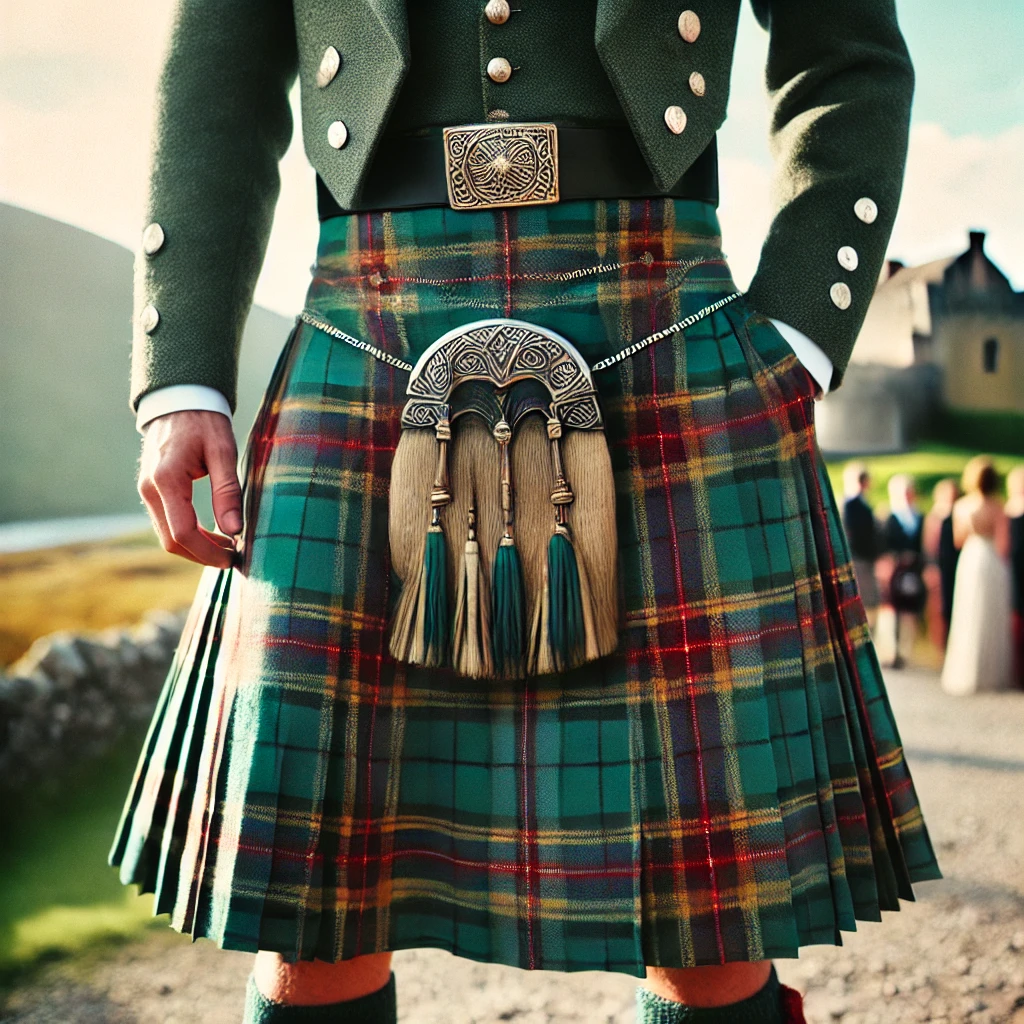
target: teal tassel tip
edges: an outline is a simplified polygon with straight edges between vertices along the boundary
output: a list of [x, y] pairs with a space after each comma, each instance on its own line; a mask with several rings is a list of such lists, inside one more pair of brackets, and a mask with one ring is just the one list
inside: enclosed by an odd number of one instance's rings
[[548, 549], [549, 599], [549, 639], [553, 658], [559, 671], [574, 667], [581, 662], [584, 649], [584, 623], [580, 580], [575, 551], [569, 537], [561, 531], [552, 534]]
[[424, 614], [424, 664], [431, 667], [438, 667], [447, 661], [450, 631], [446, 547], [444, 533], [439, 529], [431, 528], [426, 535], [424, 584], [426, 595]]
[[521, 562], [517, 549], [513, 544], [503, 542], [498, 547], [493, 568], [492, 581], [492, 617], [491, 628], [493, 657], [498, 673], [513, 678], [523, 675], [525, 655], [525, 595]]

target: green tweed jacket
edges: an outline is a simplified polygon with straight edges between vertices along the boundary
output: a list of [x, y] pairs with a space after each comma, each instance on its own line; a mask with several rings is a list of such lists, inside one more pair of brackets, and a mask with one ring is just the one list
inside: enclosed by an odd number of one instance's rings
[[[660, 188], [669, 189], [705, 148], [725, 118], [740, 0], [518, 0], [506, 25], [486, 16], [484, 0], [436, 0], [407, 6], [405, 0], [178, 0], [177, 18], [161, 80], [158, 125], [146, 228], [137, 261], [130, 405], [152, 390], [172, 384], [205, 384], [223, 392], [234, 409], [238, 346], [269, 236], [279, 186], [278, 165], [293, 132], [288, 93], [297, 74], [300, 83], [303, 140], [309, 160], [343, 208], [355, 204], [376, 144], [389, 129], [482, 121], [495, 106], [509, 110], [512, 119], [588, 125], [628, 122]], [[871, 298], [895, 216], [903, 177], [913, 82], [912, 68], [891, 0], [752, 0], [756, 16], [771, 34], [766, 79], [772, 106], [770, 133], [775, 163], [775, 213], [748, 296], [753, 307], [806, 333], [832, 359], [837, 387]], [[487, 74], [488, 60], [507, 53], [519, 66], [507, 83], [496, 85]]]

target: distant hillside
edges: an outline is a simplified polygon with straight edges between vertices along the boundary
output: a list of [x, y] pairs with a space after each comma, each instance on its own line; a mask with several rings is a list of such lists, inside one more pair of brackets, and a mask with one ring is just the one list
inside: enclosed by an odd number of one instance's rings
[[[135, 485], [139, 440], [128, 405], [132, 291], [132, 254], [125, 248], [87, 232], [16, 207], [0, 205], [0, 521], [141, 511]], [[243, 343], [236, 431], [241, 444], [292, 322], [258, 306], [249, 317]]]

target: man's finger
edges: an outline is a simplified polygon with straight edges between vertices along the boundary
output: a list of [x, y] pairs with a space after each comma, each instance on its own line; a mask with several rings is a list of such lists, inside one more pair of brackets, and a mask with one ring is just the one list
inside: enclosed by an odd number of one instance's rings
[[237, 451], [229, 428], [223, 434], [207, 440], [204, 456], [210, 481], [213, 509], [217, 525], [224, 534], [234, 536], [242, 531], [241, 490], [236, 469]]
[[233, 537], [225, 535], [221, 533], [209, 530], [200, 523], [197, 528], [202, 535], [219, 547], [229, 551], [235, 551], [235, 541]]
[[192, 502], [191, 480], [186, 473], [175, 473], [161, 467], [157, 472], [156, 484], [162, 501], [168, 527], [173, 542], [200, 563], [226, 569], [231, 563], [230, 552], [216, 545], [200, 532], [198, 521]]
[[195, 562], [199, 561], [196, 557], [176, 543], [173, 538], [167, 522], [163, 503], [156, 486], [150, 478], [142, 478], [139, 483], [138, 491], [147, 509], [151, 522], [163, 548], [169, 553], [181, 556]]

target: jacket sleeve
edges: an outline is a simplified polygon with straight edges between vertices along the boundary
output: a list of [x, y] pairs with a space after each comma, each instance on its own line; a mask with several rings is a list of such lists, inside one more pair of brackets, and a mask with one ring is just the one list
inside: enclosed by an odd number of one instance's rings
[[177, 384], [201, 384], [220, 390], [235, 409], [237, 365], [241, 336], [268, 241], [280, 183], [278, 166], [291, 138], [292, 122], [288, 93], [298, 66], [291, 0], [178, 0], [175, 23], [159, 86], [158, 115], [151, 171], [146, 230], [136, 258], [130, 405], [135, 410], [141, 397], [154, 389]]
[[912, 65], [897, 23], [894, 0], [752, 0], [756, 16], [770, 30], [766, 78], [771, 105], [770, 141], [775, 164], [773, 188], [774, 216], [748, 296], [751, 305], [762, 313], [789, 323], [817, 343], [834, 364], [833, 389], [840, 383], [877, 282], [897, 210], [905, 165], [914, 77]]

